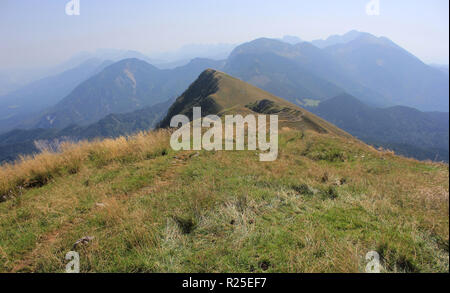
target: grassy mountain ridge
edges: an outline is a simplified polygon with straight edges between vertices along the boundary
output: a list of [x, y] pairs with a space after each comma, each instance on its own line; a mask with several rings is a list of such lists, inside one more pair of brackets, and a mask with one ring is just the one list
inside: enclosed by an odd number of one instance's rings
[[[63, 272], [65, 267], [65, 254], [73, 249], [80, 253], [80, 272], [364, 272], [367, 252], [375, 250], [381, 255], [382, 272], [448, 272], [449, 210], [448, 164], [422, 162], [397, 156], [390, 152], [377, 150], [353, 138], [345, 132], [293, 104], [219, 71], [207, 69], [173, 104], [161, 126], [165, 126], [172, 114], [188, 113], [193, 106], [204, 106], [205, 113], [276, 113], [280, 115], [279, 150], [277, 161], [260, 163], [257, 151], [172, 151], [169, 143], [171, 131], [167, 129], [140, 133], [127, 137], [63, 144], [59, 153], [45, 152], [0, 167], [0, 272]], [[74, 244], [85, 236], [90, 240], [82, 244]]]
[[[253, 152], [245, 151], [197, 152], [173, 152], [169, 146], [170, 133], [163, 131], [139, 134], [135, 136], [66, 146], [61, 154], [44, 153], [15, 164], [0, 167], [0, 192], [4, 201], [0, 203], [0, 272], [64, 272], [66, 252], [74, 249], [80, 253], [81, 272], [364, 272], [365, 254], [375, 249], [381, 256], [383, 272], [448, 272], [448, 165], [415, 161], [378, 151], [354, 140], [308, 130], [304, 131], [282, 129], [280, 133], [280, 156], [275, 162], [260, 162]], [[87, 236], [94, 237], [88, 243], [74, 247], [75, 241]]]
[[161, 127], [165, 127], [169, 126], [170, 120], [174, 115], [183, 114], [190, 116], [192, 120], [192, 107], [202, 107], [202, 115], [215, 114], [256, 113], [250, 105], [264, 101], [270, 101], [278, 109], [276, 113], [279, 117], [280, 127], [287, 126], [300, 130], [313, 129], [321, 132], [339, 135], [350, 139], [350, 135], [303, 109], [289, 102], [222, 72], [212, 69], [208, 69], [202, 73], [199, 77], [174, 103], [170, 108], [166, 116], [161, 122]]

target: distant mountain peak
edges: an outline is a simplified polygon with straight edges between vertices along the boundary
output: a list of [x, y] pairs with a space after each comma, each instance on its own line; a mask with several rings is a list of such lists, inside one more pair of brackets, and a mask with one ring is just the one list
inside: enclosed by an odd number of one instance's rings
[[293, 45], [303, 42], [304, 41], [300, 38], [296, 36], [288, 35], [284, 35], [280, 40], [286, 43]]
[[360, 35], [351, 41], [349, 42], [363, 42], [376, 44], [383, 45], [387, 45], [394, 46], [399, 48], [401, 48], [388, 38], [383, 36], [378, 37], [368, 33], [361, 33]]
[[312, 41], [311, 43], [320, 48], [324, 48], [335, 45], [340, 44], [344, 44], [352, 41], [356, 39], [364, 36], [368, 37], [372, 36], [373, 38], [374, 36], [368, 33], [362, 32], [356, 30], [352, 30], [342, 35], [332, 35], [325, 39], [326, 40], [322, 39]]
[[279, 55], [290, 55], [295, 54], [295, 46], [277, 39], [265, 38], [260, 38], [244, 43], [238, 46], [232, 51], [228, 60], [232, 59], [238, 55], [244, 53], [249, 54], [262, 53], [266, 53], [268, 52], [273, 53], [275, 52]]
[[94, 123], [109, 114], [130, 112], [162, 102], [167, 99], [177, 97], [195, 77], [206, 68], [214, 66], [214, 62], [209, 66], [205, 66], [207, 60], [203, 60], [197, 64], [192, 64], [172, 70], [162, 70], [138, 58], [127, 58], [119, 61], [107, 67], [99, 73], [78, 85], [75, 89], [57, 104], [49, 109], [43, 114], [35, 118], [34, 126], [44, 128], [63, 128], [71, 124], [77, 124], [82, 126]]
[[130, 66], [141, 65], [156, 68], [156, 67], [145, 61], [141, 59], [135, 58], [126, 58], [128, 59], [123, 59], [113, 64], [112, 65], [116, 67], [126, 66]]

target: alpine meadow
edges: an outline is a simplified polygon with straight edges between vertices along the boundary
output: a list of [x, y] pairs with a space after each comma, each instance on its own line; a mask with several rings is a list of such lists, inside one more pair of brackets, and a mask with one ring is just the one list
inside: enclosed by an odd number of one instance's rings
[[[286, 284], [330, 278], [327, 273], [402, 273], [387, 275], [420, 278], [416, 273], [449, 273], [449, 85], [448, 62], [448, 1], [360, 0], [332, 1], [214, 1], [125, 1], [75, 0], [26, 2], [5, 0], [0, 6], [0, 198], [0, 277], [5, 273], [178, 273], [166, 275], [150, 274], [146, 280], [179, 290], [186, 288], [217, 290], [232, 287], [270, 289]], [[290, 274], [321, 273], [318, 277], [305, 274], [289, 282]], [[334, 275], [330, 280], [346, 279], [341, 275]]]

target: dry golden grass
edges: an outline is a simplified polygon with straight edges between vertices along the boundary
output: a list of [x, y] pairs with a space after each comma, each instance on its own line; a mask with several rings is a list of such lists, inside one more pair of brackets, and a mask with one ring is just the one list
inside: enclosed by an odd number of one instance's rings
[[99, 165], [104, 165], [116, 160], [134, 160], [138, 161], [153, 156], [159, 151], [164, 151], [168, 144], [168, 130], [161, 130], [156, 132], [141, 132], [130, 137], [121, 137], [114, 139], [107, 139], [90, 142], [85, 141], [77, 143], [68, 143], [62, 144], [62, 153], [52, 153], [47, 151], [33, 156], [26, 156], [22, 157], [16, 162], [12, 164], [3, 164], [0, 169], [0, 200], [16, 196], [21, 193], [24, 188], [39, 187], [44, 185], [56, 176], [60, 176], [64, 175], [77, 173], [82, 166], [89, 160]]

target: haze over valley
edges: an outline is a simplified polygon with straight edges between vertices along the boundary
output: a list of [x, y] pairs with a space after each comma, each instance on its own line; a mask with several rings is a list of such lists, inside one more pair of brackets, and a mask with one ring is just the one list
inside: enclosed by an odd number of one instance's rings
[[[215, 275], [207, 282], [198, 282], [196, 273], [245, 273], [235, 279], [249, 287], [252, 280], [267, 280], [267, 288], [311, 277], [269, 274], [275, 273], [449, 273], [449, 2], [445, 0], [410, 1], [364, 0], [207, 1], [105, 0], [0, 0], [0, 273], [179, 273], [166, 278], [156, 274], [144, 277], [153, 285], [162, 280], [165, 288], [207, 287], [212, 291]], [[269, 273], [247, 278], [241, 278], [254, 273]]]

